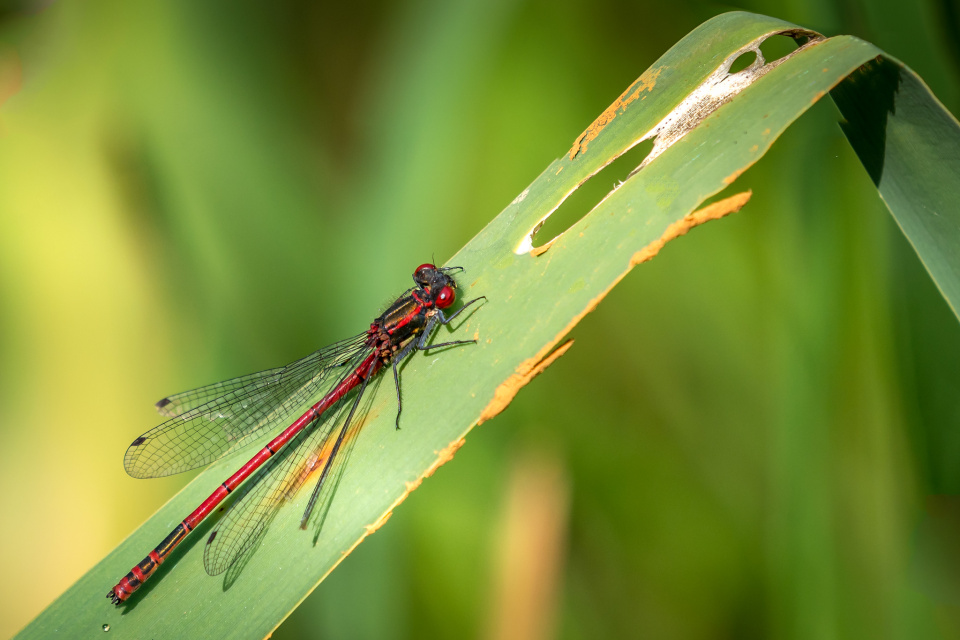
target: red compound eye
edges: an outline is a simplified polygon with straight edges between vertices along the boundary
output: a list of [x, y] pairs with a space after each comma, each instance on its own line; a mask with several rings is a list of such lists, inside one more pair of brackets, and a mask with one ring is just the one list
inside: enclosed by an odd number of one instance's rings
[[417, 267], [414, 273], [414, 277], [422, 277], [423, 271], [428, 270], [437, 270], [434, 264], [428, 263], [424, 263]]
[[435, 301], [436, 308], [444, 309], [452, 305], [455, 300], [455, 293], [453, 288], [445, 284], [440, 291]]

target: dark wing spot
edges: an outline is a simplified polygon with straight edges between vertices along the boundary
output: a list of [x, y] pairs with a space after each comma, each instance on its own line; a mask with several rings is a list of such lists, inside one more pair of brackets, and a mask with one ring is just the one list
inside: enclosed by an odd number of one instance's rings
[[133, 441], [130, 446], [133, 447], [142, 445], [146, 440], [146, 436], [140, 436]]
[[172, 401], [168, 398], [163, 398], [162, 400], [158, 401], [155, 405], [156, 409], [159, 410], [165, 407], [170, 404], [171, 404]]
[[214, 540], [217, 535], [218, 531], [214, 530], [211, 534], [207, 542], [207, 544], [211, 544]]

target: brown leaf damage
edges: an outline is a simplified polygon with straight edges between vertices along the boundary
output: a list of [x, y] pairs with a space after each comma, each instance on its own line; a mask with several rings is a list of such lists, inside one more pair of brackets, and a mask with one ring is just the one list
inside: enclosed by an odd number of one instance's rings
[[589, 143], [596, 138], [607, 124], [616, 118], [618, 111], [622, 113], [628, 105], [639, 98], [641, 93], [652, 91], [663, 68], [647, 70], [629, 87], [599, 116], [593, 122], [575, 141], [569, 153], [569, 159], [573, 160], [579, 153], [586, 150]]
[[478, 419], [478, 425], [494, 417], [506, 408], [520, 390], [524, 386], [543, 371], [567, 351], [572, 346], [573, 341], [569, 340], [544, 358], [543, 350], [534, 357], [522, 362], [514, 373], [505, 381], [498, 386], [494, 393], [494, 397], [483, 410]]
[[430, 477], [441, 466], [452, 460], [455, 454], [465, 442], [465, 438], [461, 437], [451, 443], [446, 447], [440, 451], [436, 451], [437, 457], [431, 465], [416, 480], [406, 483], [404, 493], [394, 501], [394, 502], [380, 518], [372, 524], [365, 527], [366, 531], [365, 536], [373, 533], [377, 530], [392, 516], [393, 510], [403, 502], [407, 497], [411, 493], [419, 487], [424, 479]]
[[631, 266], [645, 262], [655, 257], [667, 242], [685, 234], [691, 229], [707, 221], [721, 218], [738, 211], [748, 202], [753, 192], [748, 190], [711, 204], [703, 208], [690, 213], [670, 225], [659, 239], [651, 243], [636, 253], [631, 259]]
[[[375, 522], [365, 527], [364, 537], [375, 532], [392, 516], [393, 510], [403, 502], [412, 492], [418, 488], [424, 479], [430, 477], [439, 467], [453, 459], [454, 455], [466, 441], [462, 436], [440, 451], [436, 451], [437, 457], [434, 461], [416, 480], [406, 483], [405, 490]], [[362, 541], [362, 537], [356, 544]]]

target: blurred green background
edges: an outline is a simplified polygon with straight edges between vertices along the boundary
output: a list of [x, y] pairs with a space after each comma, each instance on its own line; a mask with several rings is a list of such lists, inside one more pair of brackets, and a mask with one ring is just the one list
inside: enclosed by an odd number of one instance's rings
[[[15, 633], [190, 479], [132, 480], [121, 468], [126, 444], [158, 421], [150, 405], [165, 394], [280, 364], [361, 329], [407, 283], [412, 268], [434, 256], [442, 263], [506, 205], [660, 54], [705, 19], [734, 7], [773, 15], [832, 35], [846, 32], [868, 39], [913, 67], [954, 114], [960, 107], [957, 6], [949, 0], [908, 3], [869, 0], [745, 1], [736, 7], [690, 0], [574, 2], [531, 0], [361, 2], [328, 6], [303, 0], [204, 2], [173, 0], [0, 3], [0, 520], [0, 637]], [[837, 109], [823, 99], [734, 188], [755, 190], [743, 212], [693, 232], [632, 273], [576, 330], [573, 350], [520, 394], [507, 412], [473, 432], [454, 460], [434, 475], [281, 626], [274, 638], [496, 637], [807, 638], [951, 638], [960, 634], [960, 328], [894, 224], [836, 125]], [[624, 169], [564, 208], [568, 221], [586, 212]]]

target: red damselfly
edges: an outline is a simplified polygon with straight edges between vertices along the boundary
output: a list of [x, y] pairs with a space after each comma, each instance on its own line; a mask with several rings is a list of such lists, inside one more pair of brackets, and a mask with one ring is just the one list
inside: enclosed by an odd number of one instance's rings
[[[204, 567], [211, 576], [223, 573], [258, 542], [277, 507], [299, 489], [311, 470], [323, 466], [300, 523], [305, 530], [332, 469], [345, 457], [339, 454], [368, 383], [384, 366], [392, 363], [397, 395], [397, 429], [402, 409], [398, 365], [416, 351], [477, 342], [466, 339], [430, 345], [426, 344], [439, 324], [446, 324], [481, 297], [469, 301], [448, 316], [443, 312], [455, 302], [456, 282], [451, 274], [463, 269], [422, 264], [413, 274], [415, 286], [402, 294], [364, 333], [326, 347], [284, 367], [259, 372], [167, 397], [157, 403], [157, 410], [170, 419], [134, 440], [125, 454], [124, 465], [129, 475], [139, 478], [162, 477], [204, 466], [286, 423], [294, 411], [322, 393], [322, 397], [229, 477], [106, 595], [116, 605], [125, 602], [157, 569], [169, 555], [228, 495], [259, 470], [208, 538], [204, 554]], [[280, 464], [264, 465], [282, 451]]]

